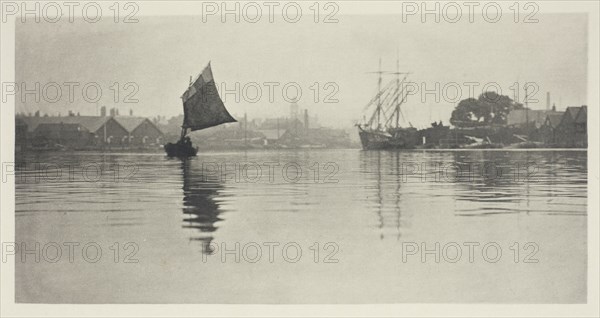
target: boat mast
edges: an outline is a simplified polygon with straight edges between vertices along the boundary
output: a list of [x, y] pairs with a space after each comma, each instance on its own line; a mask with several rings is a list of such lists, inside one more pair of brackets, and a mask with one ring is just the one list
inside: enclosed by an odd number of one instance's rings
[[187, 132], [187, 128], [184, 128], [182, 125], [181, 137], [180, 135], [180, 140], [184, 140], [182, 139], [186, 136]]
[[[187, 127], [186, 129], [182, 123], [182, 129], [181, 133], [180, 140], [183, 140], [187, 133]], [[189, 86], [187, 87], [191, 87], [193, 83], [193, 77], [194, 76], [190, 75], [189, 80]], [[184, 117], [185, 119], [185, 114]]]

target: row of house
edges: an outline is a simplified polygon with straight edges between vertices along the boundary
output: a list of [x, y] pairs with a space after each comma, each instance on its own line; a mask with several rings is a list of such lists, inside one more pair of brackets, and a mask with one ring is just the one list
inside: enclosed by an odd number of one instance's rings
[[514, 128], [526, 126], [530, 130], [535, 130], [532, 134], [532, 139], [542, 142], [548, 145], [567, 147], [587, 147], [587, 105], [567, 107], [566, 111], [556, 111], [555, 107], [551, 110], [547, 111], [543, 110], [514, 110], [509, 113], [507, 117], [507, 125]]
[[150, 147], [162, 144], [164, 134], [156, 125], [147, 118], [130, 116], [79, 116], [74, 115], [65, 117], [55, 116], [16, 116], [16, 143], [19, 148], [26, 147], [43, 148], [58, 145], [71, 148], [120, 147]]
[[587, 148], [588, 143], [587, 142], [588, 137], [587, 132], [587, 106], [584, 106], [578, 107], [567, 107], [566, 111], [561, 114], [548, 114], [543, 124], [539, 129], [542, 141], [547, 144], [571, 147], [578, 147]]

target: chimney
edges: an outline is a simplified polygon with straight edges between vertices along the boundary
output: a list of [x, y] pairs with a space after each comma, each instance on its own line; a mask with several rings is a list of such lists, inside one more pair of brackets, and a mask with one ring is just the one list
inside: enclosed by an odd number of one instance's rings
[[308, 111], [306, 108], [304, 111], [304, 124], [306, 132], [308, 132], [309, 126], [309, 120]]
[[110, 110], [110, 114], [111, 118], [113, 116], [115, 116], [115, 108], [111, 108]]
[[556, 106], [557, 105], [553, 104], [552, 109], [552, 111], [556, 111]]
[[247, 141], [247, 115], [248, 114], [244, 113], [244, 142], [246, 145]]
[[133, 116], [133, 111], [130, 107], [129, 114], [129, 116]]
[[550, 92], [547, 92], [547, 101], [546, 110], [549, 110], [550, 108], [551, 101], [550, 100]]
[[106, 117], [106, 107], [104, 106], [102, 106], [100, 110], [100, 116], [105, 117]]
[[118, 108], [115, 108], [116, 114], [116, 116], [119, 116], [119, 112]]

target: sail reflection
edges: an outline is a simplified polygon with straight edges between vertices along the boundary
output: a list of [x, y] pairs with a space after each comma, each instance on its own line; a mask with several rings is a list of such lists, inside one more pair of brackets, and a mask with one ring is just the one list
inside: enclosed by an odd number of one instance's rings
[[192, 160], [182, 160], [181, 164], [183, 179], [183, 212], [185, 216], [183, 228], [192, 229], [197, 229], [196, 235], [190, 237], [190, 240], [202, 242], [202, 252], [210, 252], [209, 246], [213, 239], [214, 233], [218, 227], [214, 224], [222, 220], [219, 216], [220, 214], [219, 204], [215, 199], [222, 187], [217, 178], [211, 179], [204, 175], [198, 170], [194, 170], [191, 166]]

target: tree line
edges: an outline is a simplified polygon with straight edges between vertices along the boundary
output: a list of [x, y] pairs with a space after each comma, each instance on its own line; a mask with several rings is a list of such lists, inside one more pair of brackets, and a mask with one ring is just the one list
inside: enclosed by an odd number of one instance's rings
[[478, 127], [496, 125], [506, 125], [507, 116], [510, 111], [517, 109], [524, 109], [523, 104], [513, 101], [510, 97], [491, 91], [481, 93], [477, 99], [471, 98], [461, 100], [457, 105], [451, 115], [450, 121], [453, 126], [462, 128], [469, 127]]

